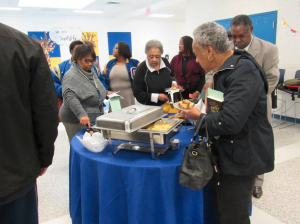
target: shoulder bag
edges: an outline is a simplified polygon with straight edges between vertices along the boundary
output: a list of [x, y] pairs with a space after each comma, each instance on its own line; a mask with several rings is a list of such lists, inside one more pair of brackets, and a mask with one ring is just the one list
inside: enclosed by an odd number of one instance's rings
[[211, 153], [211, 150], [208, 132], [207, 129], [207, 125], [205, 121], [206, 129], [206, 137], [204, 141], [204, 136], [197, 141], [195, 141], [198, 135], [198, 133], [202, 125], [206, 115], [204, 115], [196, 129], [195, 133], [193, 137], [189, 146], [185, 148], [184, 157], [180, 168], [179, 179], [179, 183], [184, 186], [196, 190], [200, 190], [209, 182], [213, 175], [214, 170], [218, 174], [218, 170], [216, 162]]

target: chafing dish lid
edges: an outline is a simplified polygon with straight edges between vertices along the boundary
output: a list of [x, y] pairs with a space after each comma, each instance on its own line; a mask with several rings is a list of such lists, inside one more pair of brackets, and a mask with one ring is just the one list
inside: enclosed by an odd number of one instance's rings
[[159, 119], [164, 115], [162, 107], [158, 106], [135, 105], [131, 105], [131, 106], [100, 116], [96, 120], [96, 127], [106, 130], [116, 130], [129, 132], [133, 132]]

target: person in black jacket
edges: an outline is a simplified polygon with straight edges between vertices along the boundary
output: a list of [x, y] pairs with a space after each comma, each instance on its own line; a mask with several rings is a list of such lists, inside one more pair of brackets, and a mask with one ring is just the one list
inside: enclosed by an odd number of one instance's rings
[[138, 102], [142, 104], [149, 105], [161, 105], [169, 100], [167, 95], [165, 91], [166, 88], [170, 88], [172, 84], [172, 74], [171, 67], [167, 59], [160, 57], [163, 53], [163, 47], [160, 41], [156, 40], [151, 40], [147, 42], [145, 48], [145, 52], [147, 55], [147, 59], [138, 66], [134, 77], [133, 86], [133, 93]]
[[[216, 70], [210, 88], [213, 88], [224, 93], [224, 98], [222, 109], [218, 112], [206, 114], [205, 121], [210, 137], [219, 136], [213, 140], [213, 154], [218, 157], [218, 163], [220, 174], [214, 174], [211, 182], [214, 192], [214, 204], [217, 222], [219, 224], [250, 224], [249, 209], [251, 203], [255, 177], [257, 175], [270, 172], [274, 169], [274, 138], [271, 126], [267, 117], [267, 99], [266, 94], [268, 90], [268, 84], [264, 72], [251, 55], [244, 51], [238, 50], [228, 50], [229, 44], [225, 28], [214, 22], [209, 22], [201, 25], [195, 29], [193, 47], [197, 62], [206, 70]], [[188, 117], [199, 120], [204, 116], [197, 108], [193, 108], [189, 111], [183, 111]], [[200, 129], [200, 135], [203, 135], [205, 126]], [[216, 184], [220, 181], [220, 185]]]
[[1, 107], [0, 112], [1, 119], [0, 123], [1, 127], [0, 142], [0, 223], [25, 223], [38, 224], [36, 186], [36, 178], [46, 173], [47, 167], [51, 165], [54, 152], [54, 143], [57, 136], [58, 112], [55, 90], [46, 58], [39, 43], [26, 35], [12, 28], [0, 23], [0, 87], [1, 91], [0, 100]]

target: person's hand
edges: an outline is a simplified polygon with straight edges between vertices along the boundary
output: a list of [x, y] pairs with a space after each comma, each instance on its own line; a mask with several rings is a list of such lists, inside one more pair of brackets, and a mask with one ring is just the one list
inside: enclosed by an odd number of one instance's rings
[[208, 83], [206, 83], [203, 87], [204, 90], [206, 91], [208, 87]]
[[84, 116], [80, 118], [80, 124], [82, 125], [84, 125], [88, 126], [89, 129], [91, 127], [90, 120], [88, 116]]
[[206, 92], [207, 88], [212, 88], [213, 86], [213, 81], [208, 82], [210, 83], [206, 83], [203, 87], [203, 88]]
[[196, 91], [193, 93], [194, 99], [198, 99], [198, 98], [200, 94], [200, 92], [198, 91]]
[[182, 88], [184, 87], [178, 85], [178, 87], [180, 91], [180, 92], [184, 92], [186, 90]]
[[107, 96], [112, 94], [117, 92], [115, 91], [108, 91], [107, 94]]
[[169, 100], [168, 96], [164, 94], [160, 93], [158, 96], [158, 100], [165, 102]]
[[198, 108], [194, 107], [193, 107], [188, 110], [181, 111], [181, 113], [185, 114], [186, 116], [194, 120], [198, 119], [201, 114], [201, 112]]
[[44, 168], [41, 168], [41, 172], [39, 176], [45, 175], [43, 174], [47, 171], [48, 167]]

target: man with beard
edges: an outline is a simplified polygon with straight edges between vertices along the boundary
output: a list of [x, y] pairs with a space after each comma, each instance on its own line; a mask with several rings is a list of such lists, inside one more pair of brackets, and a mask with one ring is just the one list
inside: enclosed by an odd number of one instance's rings
[[[268, 119], [271, 123], [272, 113], [272, 107], [271, 94], [274, 90], [278, 82], [279, 77], [279, 73], [278, 64], [279, 63], [278, 56], [278, 49], [275, 45], [271, 43], [258, 38], [253, 35], [253, 27], [252, 22], [249, 16], [245, 15], [236, 15], [232, 20], [230, 25], [233, 38], [233, 43], [237, 49], [243, 49], [252, 55], [265, 72], [269, 87], [267, 95], [267, 107]], [[253, 190], [253, 196], [257, 198], [261, 197], [263, 192], [262, 190], [262, 186], [264, 178], [263, 174], [256, 177], [255, 186]]]

